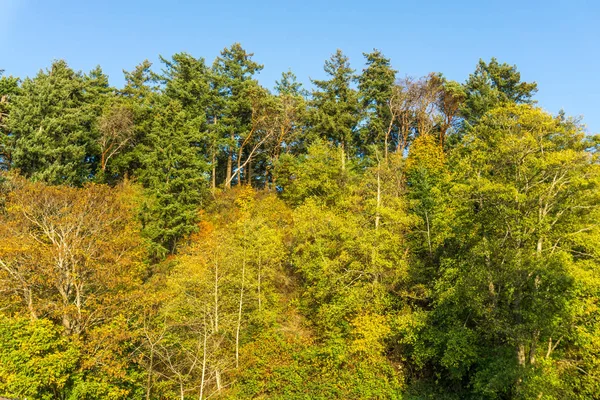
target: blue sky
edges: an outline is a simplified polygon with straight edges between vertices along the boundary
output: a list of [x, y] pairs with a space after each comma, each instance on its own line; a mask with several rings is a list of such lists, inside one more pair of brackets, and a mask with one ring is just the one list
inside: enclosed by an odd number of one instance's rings
[[348, 55], [354, 68], [360, 71], [363, 67], [362, 53], [377, 48], [389, 57], [400, 75], [420, 76], [435, 71], [462, 82], [474, 69], [479, 58], [488, 60], [492, 57], [518, 66], [524, 80], [539, 82], [539, 91], [536, 97], [540, 106], [553, 113], [563, 109], [571, 116], [582, 115], [590, 133], [600, 133], [600, 2], [581, 0], [560, 1], [552, 0], [405, 1], [401, 0], [359, 1], [352, 0], [256, 1], [231, 0], [218, 2], [198, 1], [113, 0], [95, 1], [0, 0], [0, 69], [19, 77], [35, 75], [40, 68], [46, 68], [53, 59], [64, 58], [73, 68], [86, 71], [100, 64], [115, 85], [122, 85], [122, 69], [130, 70], [146, 58], [156, 63], [159, 55], [168, 56], [180, 51], [204, 57], [210, 64], [222, 49], [236, 41], [255, 54], [255, 60], [266, 65], [258, 79], [269, 88], [284, 70], [292, 69], [301, 81], [308, 83], [310, 78], [324, 78], [323, 61], [339, 47]]

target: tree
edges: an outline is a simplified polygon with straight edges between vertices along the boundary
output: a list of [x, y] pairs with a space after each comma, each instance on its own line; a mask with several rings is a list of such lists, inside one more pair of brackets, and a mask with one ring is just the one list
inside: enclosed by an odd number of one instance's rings
[[251, 122], [249, 130], [246, 134], [243, 141], [239, 144], [238, 151], [236, 156], [237, 166], [235, 174], [224, 184], [228, 187], [237, 174], [237, 181], [241, 183], [243, 169], [247, 185], [252, 183], [253, 166], [252, 161], [257, 156], [257, 151], [263, 147], [265, 143], [275, 136], [278, 132], [277, 112], [278, 112], [276, 99], [265, 89], [258, 86], [254, 86], [248, 90], [247, 95], [249, 99], [251, 112]]
[[25, 318], [9, 318], [0, 314], [0, 393], [5, 396], [9, 396], [45, 399], [65, 398], [74, 383], [73, 375], [76, 370], [79, 352], [74, 343], [70, 343], [65, 337], [61, 336], [59, 330], [48, 319], [32, 320]]
[[90, 185], [83, 189], [65, 187], [47, 186], [41, 183], [30, 183], [16, 177], [15, 189], [9, 194], [1, 230], [2, 244], [0, 251], [0, 289], [6, 296], [9, 310], [26, 312], [33, 320], [44, 317], [49, 318], [61, 324], [65, 334], [82, 334], [120, 312], [126, 298], [125, 293], [138, 285], [142, 271], [139, 232], [133, 217], [132, 188], [112, 189], [106, 186]]
[[317, 202], [332, 205], [342, 201], [346, 190], [346, 186], [356, 177], [351, 168], [345, 168], [346, 156], [342, 149], [321, 141], [316, 141], [308, 149], [307, 154], [293, 155], [285, 155], [281, 157], [275, 171], [277, 179], [275, 183], [280, 192], [283, 199], [295, 206], [299, 205], [311, 198]]
[[186, 53], [178, 53], [172, 56], [171, 60], [161, 59], [165, 67], [162, 74], [159, 78], [164, 86], [163, 92], [169, 98], [179, 102], [189, 124], [197, 125], [199, 144], [206, 148], [203, 155], [205, 163], [210, 163], [212, 168], [211, 179], [213, 189], [216, 184], [217, 140], [214, 136], [214, 129], [209, 125], [215, 122], [210, 120], [212, 115], [211, 110], [216, 104], [216, 94], [211, 82], [213, 78], [211, 70], [207, 67], [203, 58], [196, 58]]
[[281, 153], [296, 154], [305, 148], [306, 144], [303, 136], [306, 119], [306, 111], [307, 105], [305, 92], [302, 88], [301, 84], [297, 82], [296, 77], [291, 71], [282, 73], [281, 80], [276, 82], [274, 103], [272, 113], [269, 117], [270, 121], [270, 125], [274, 132], [267, 140], [265, 147], [266, 158], [265, 162], [265, 174], [264, 183], [267, 188], [270, 184], [274, 184], [277, 180], [275, 172]]
[[[214, 78], [213, 85], [218, 94], [221, 110], [213, 116], [220, 139], [220, 145], [224, 147], [226, 158], [226, 166], [224, 179], [225, 187], [230, 187], [233, 180], [233, 162], [239, 152], [243, 151], [242, 146], [251, 128], [252, 109], [248, 93], [259, 85], [252, 76], [262, 70], [263, 66], [252, 60], [253, 54], [245, 51], [239, 43], [234, 43], [231, 47], [223, 50], [213, 65]], [[236, 171], [240, 179], [242, 171]]]
[[[435, 138], [431, 135], [420, 136], [413, 142], [408, 155], [405, 168], [407, 182], [409, 189], [407, 196], [410, 202], [410, 212], [419, 219], [419, 223], [414, 227], [410, 235], [413, 239], [412, 244], [412, 254], [420, 256], [414, 262], [424, 266], [418, 260], [425, 261], [424, 265], [430, 268], [437, 263], [437, 250], [443, 242], [447, 233], [448, 213], [447, 206], [449, 199], [446, 198], [450, 176], [445, 154]], [[425, 279], [429, 279], [430, 275], [424, 272]]]
[[394, 122], [398, 125], [396, 135], [396, 152], [403, 153], [418, 136], [434, 135], [438, 137], [439, 147], [444, 148], [446, 138], [456, 127], [458, 123], [460, 107], [464, 101], [465, 94], [462, 88], [457, 82], [449, 81], [441, 74], [432, 73], [427, 76], [416, 80], [409, 77], [404, 78], [392, 88], [392, 95], [389, 102], [389, 109]]
[[378, 49], [370, 53], [363, 53], [367, 66], [358, 78], [358, 86], [361, 106], [365, 114], [366, 122], [365, 126], [361, 129], [361, 145], [366, 147], [362, 149], [363, 154], [369, 145], [377, 145], [378, 149], [383, 147], [386, 157], [392, 137], [395, 133], [396, 129], [395, 119], [389, 105], [393, 94], [393, 88], [396, 78], [397, 71], [391, 68], [390, 60], [386, 58]]
[[590, 218], [598, 208], [598, 168], [593, 155], [587, 152], [582, 131], [575, 124], [565, 123], [531, 106], [514, 104], [495, 109], [488, 113], [465, 138], [452, 167], [455, 175], [452, 206], [455, 210], [452, 234], [443, 243], [438, 278], [432, 284], [432, 309], [421, 337], [422, 343], [417, 346], [420, 362], [433, 362], [435, 370], [443, 370], [447, 377], [446, 388], [467, 381], [470, 385], [462, 387], [466, 397], [470, 386], [474, 395], [484, 399], [505, 396], [528, 398], [544, 396], [571, 397], [581, 389], [563, 385], [560, 376], [564, 373], [561, 346], [577, 335], [573, 323], [578, 305], [588, 301], [573, 288], [575, 277], [592, 266], [588, 263], [596, 256], [581, 247], [581, 235], [592, 240], [588, 233], [597, 231], [596, 221]]
[[310, 122], [310, 131], [316, 136], [326, 140], [337, 146], [341, 147], [345, 154], [345, 158], [349, 158], [354, 151], [354, 146], [358, 144], [357, 129], [360, 118], [359, 104], [357, 91], [351, 87], [356, 78], [347, 58], [339, 48], [325, 63], [324, 69], [330, 80], [311, 80], [317, 89], [312, 91]]
[[148, 343], [154, 358], [152, 369], [156, 380], [170, 382], [182, 398], [191, 393], [202, 399], [220, 394], [228, 387], [239, 366], [240, 347], [251, 338], [251, 333], [270, 325], [274, 309], [278, 309], [279, 301], [275, 288], [282, 275], [282, 263], [285, 252], [281, 227], [285, 224], [287, 209], [273, 194], [267, 195], [256, 193], [249, 186], [218, 194], [211, 211], [201, 223], [201, 230], [191, 238], [190, 245], [182, 251], [166, 282], [166, 289], [169, 294], [161, 311], [159, 327], [153, 337], [152, 346]]
[[480, 60], [474, 73], [470, 75], [465, 84], [466, 99], [465, 104], [461, 111], [464, 118], [471, 125], [475, 124], [486, 112], [496, 107], [509, 102], [513, 102], [519, 104], [531, 104], [535, 102], [531, 99], [537, 91], [537, 83], [533, 82], [532, 83], [522, 82], [520, 74], [517, 70], [516, 66], [511, 66], [505, 63], [500, 64], [495, 58], [492, 58], [489, 63]]
[[165, 100], [161, 108], [156, 113], [148, 139], [151, 146], [142, 159], [142, 168], [139, 172], [139, 180], [148, 190], [150, 197], [144, 209], [143, 221], [145, 234], [155, 245], [153, 252], [155, 257], [161, 258], [170, 253], [175, 253], [181, 240], [196, 230], [198, 217], [198, 210], [206, 196], [208, 167], [202, 154], [202, 138], [198, 119], [189, 119], [180, 102], [173, 100]]
[[108, 105], [99, 120], [99, 128], [100, 136], [99, 141], [101, 157], [100, 160], [100, 169], [102, 174], [105, 175], [107, 171], [109, 161], [125, 149], [128, 144], [133, 140], [135, 131], [133, 113], [123, 102], [115, 102]]
[[46, 72], [40, 71], [36, 77], [23, 82], [20, 95], [16, 97], [13, 103], [8, 128], [13, 136], [11, 153], [13, 167], [20, 170], [24, 175], [33, 179], [55, 184], [63, 183], [71, 185], [80, 185], [92, 179], [98, 166], [99, 154], [97, 140], [95, 103], [104, 95], [99, 88], [101, 84], [96, 85], [98, 79], [104, 79], [97, 70], [88, 77], [69, 68], [64, 60], [54, 62]]
[[[152, 64], [146, 59], [131, 72], [124, 71], [125, 79], [125, 87], [118, 92], [118, 99], [115, 103], [120, 110], [117, 114], [126, 113], [126, 109], [130, 109], [133, 122], [133, 131], [130, 136], [126, 135], [122, 138], [131, 137], [113, 157], [110, 169], [111, 180], [117, 180], [137, 176], [142, 168], [142, 160], [152, 145], [149, 138], [160, 94], [156, 82], [156, 78], [150, 69]], [[123, 128], [130, 124], [126, 123]], [[129, 131], [125, 128], [123, 132]], [[120, 139], [119, 143], [124, 143]]]
[[10, 113], [11, 104], [19, 93], [19, 79], [11, 76], [9, 77], [3, 76], [1, 69], [0, 71], [0, 170], [8, 170], [11, 165], [11, 160], [12, 136], [8, 127], [8, 120]]

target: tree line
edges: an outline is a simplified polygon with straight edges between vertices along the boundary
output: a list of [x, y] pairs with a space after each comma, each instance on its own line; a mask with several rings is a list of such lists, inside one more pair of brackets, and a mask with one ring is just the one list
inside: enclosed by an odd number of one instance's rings
[[438, 74], [403, 79], [379, 50], [364, 54], [364, 67], [358, 73], [340, 49], [324, 62], [325, 77], [306, 90], [291, 71], [284, 72], [272, 91], [260, 85], [256, 77], [263, 67], [237, 43], [223, 50], [212, 64], [183, 52], [163, 59], [158, 72], [147, 60], [126, 74], [123, 88], [113, 88], [99, 66], [86, 74], [72, 69], [61, 59], [32, 78], [0, 77], [0, 376], [0, 394], [16, 398], [109, 399], [303, 398], [506, 399], [591, 399], [600, 393], [599, 226], [600, 202], [597, 137], [587, 134], [577, 119], [550, 114], [535, 105], [536, 82], [523, 82], [516, 67], [494, 60], [480, 62], [463, 84]]

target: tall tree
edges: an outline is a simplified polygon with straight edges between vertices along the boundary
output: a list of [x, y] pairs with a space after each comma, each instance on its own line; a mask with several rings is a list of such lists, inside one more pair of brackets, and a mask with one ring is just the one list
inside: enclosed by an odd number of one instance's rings
[[354, 146], [358, 144], [357, 130], [360, 117], [360, 112], [357, 92], [352, 86], [356, 79], [354, 71], [350, 66], [348, 59], [339, 48], [325, 63], [324, 69], [330, 80], [311, 80], [316, 87], [312, 93], [311, 108], [311, 130], [313, 134], [341, 147], [345, 154], [345, 158], [349, 158], [354, 151]]
[[21, 95], [15, 98], [9, 121], [9, 129], [14, 137], [12, 153], [13, 167], [20, 170], [25, 176], [55, 184], [63, 183], [73, 185], [80, 185], [92, 178], [96, 171], [99, 159], [99, 151], [97, 141], [96, 119], [98, 116], [96, 104], [100, 103], [103, 95], [103, 77], [98, 75], [97, 71], [86, 77], [82, 73], [73, 71], [63, 60], [54, 62], [48, 71], [40, 71], [36, 77], [23, 82]]
[[103, 185], [91, 185], [81, 189], [45, 185], [41, 183], [31, 183], [16, 177], [15, 188], [10, 194], [7, 203], [7, 212], [1, 225], [2, 245], [0, 249], [0, 288], [12, 301], [10, 308], [14, 311], [25, 311], [32, 319], [49, 318], [62, 325], [65, 334], [81, 334], [113, 317], [124, 304], [123, 290], [133, 290], [139, 282], [142, 270], [139, 229], [133, 215], [135, 204], [130, 187], [114, 189]]
[[[216, 123], [226, 159], [226, 165], [223, 181], [226, 187], [230, 187], [233, 180], [233, 164], [248, 134], [251, 130], [251, 122], [252, 114], [251, 103], [248, 95], [250, 90], [259, 85], [253, 76], [263, 69], [263, 65], [259, 64], [252, 60], [253, 54], [245, 51], [238, 42], [228, 48], [224, 49], [213, 64], [214, 78], [213, 84], [220, 98], [221, 109], [212, 117]], [[241, 171], [237, 171], [239, 179]]]
[[[454, 188], [450, 189], [454, 211], [452, 233], [437, 247], [442, 253], [438, 278], [432, 282], [433, 305], [418, 347], [419, 362], [433, 362], [435, 371], [445, 371], [447, 390], [460, 382], [470, 382], [460, 387], [464, 392], [482, 398], [514, 397], [521, 398], [541, 398], [545, 395], [568, 398], [580, 389], [561, 384], [561, 374], [578, 366], [576, 362], [563, 370], [563, 350], [581, 333], [573, 324], [581, 306], [589, 300], [572, 287], [576, 277], [592, 266], [596, 257], [583, 242], [594, 239], [598, 227], [594, 216], [598, 209], [598, 168], [594, 157], [587, 152], [583, 134], [576, 125], [565, 123], [531, 106], [514, 104], [491, 110], [465, 139], [453, 166], [455, 177]], [[588, 314], [590, 323], [596, 318]]]
[[153, 254], [159, 258], [176, 251], [181, 239], [195, 231], [199, 207], [205, 197], [208, 178], [208, 167], [203, 157], [202, 138], [199, 119], [189, 119], [180, 102], [174, 100], [164, 99], [162, 105], [155, 115], [151, 132], [148, 137], [150, 146], [142, 159], [142, 167], [139, 173], [139, 180], [149, 191], [151, 198], [145, 209], [144, 218], [144, 231], [156, 246]]
[[[115, 116], [121, 117], [130, 109], [133, 125], [133, 131], [130, 136], [121, 134], [122, 138], [130, 137], [118, 153], [114, 155], [111, 164], [106, 166], [110, 168], [109, 174], [111, 179], [120, 179], [138, 175], [142, 167], [142, 159], [152, 145], [149, 138], [155, 113], [157, 109], [156, 104], [160, 97], [155, 75], [151, 70], [152, 64], [146, 59], [131, 72], [124, 71], [125, 85], [118, 93], [118, 98], [115, 104], [118, 109]], [[109, 115], [114, 111], [109, 104], [104, 114]], [[124, 129], [121, 133], [126, 133], [129, 129]], [[122, 125], [123, 129], [129, 124]]]
[[296, 154], [301, 151], [305, 150], [308, 145], [305, 139], [305, 132], [307, 113], [306, 91], [302, 87], [293, 73], [289, 71], [282, 73], [281, 79], [276, 82], [275, 91], [276, 96], [274, 108], [273, 123], [274, 133], [269, 139], [266, 145], [265, 176], [264, 180], [265, 186], [276, 183], [277, 178], [275, 174], [276, 166], [282, 153], [292, 153]]
[[378, 148], [383, 148], [386, 155], [389, 149], [392, 136], [394, 136], [396, 130], [395, 119], [390, 107], [390, 103], [393, 93], [393, 86], [395, 82], [397, 71], [392, 68], [390, 60], [383, 55], [379, 50], [374, 50], [372, 53], [362, 53], [366, 59], [366, 67], [358, 78], [358, 86], [361, 105], [366, 120], [365, 125], [361, 130], [361, 145], [365, 147], [361, 151], [365, 152], [367, 147], [371, 145], [377, 145]]
[[208, 119], [212, 116], [211, 110], [216, 104], [214, 87], [211, 87], [212, 71], [207, 67], [203, 58], [196, 58], [186, 53], [177, 53], [169, 60], [160, 57], [165, 67], [158, 80], [164, 85], [163, 92], [169, 98], [178, 101], [181, 105], [189, 124], [197, 125], [199, 145], [204, 148], [203, 155], [206, 162], [212, 165], [211, 182], [215, 182], [216, 164], [216, 145], [214, 135], [214, 129], [210, 130], [210, 124], [215, 122]]
[[499, 63], [496, 58], [492, 58], [489, 63], [480, 60], [474, 73], [470, 75], [465, 84], [466, 101], [462, 111], [463, 116], [468, 123], [472, 125], [488, 111], [497, 106], [509, 102], [531, 104], [533, 103], [532, 97], [537, 91], [537, 83], [533, 82], [529, 83], [521, 81], [521, 77], [516, 67], [505, 63]]
[[0, 169], [6, 170], [10, 168], [11, 162], [11, 148], [14, 146], [10, 143], [13, 138], [8, 127], [8, 120], [10, 113], [11, 104], [19, 92], [19, 87], [20, 79], [10, 76], [9, 77], [3, 76], [3, 71], [0, 70]]

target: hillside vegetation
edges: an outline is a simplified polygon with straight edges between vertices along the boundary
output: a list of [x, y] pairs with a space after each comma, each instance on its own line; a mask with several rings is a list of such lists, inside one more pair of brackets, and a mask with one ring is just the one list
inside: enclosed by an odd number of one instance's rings
[[270, 91], [255, 78], [263, 67], [237, 43], [222, 51], [212, 65], [185, 53], [174, 54], [155, 69], [146, 61], [125, 75], [125, 87], [113, 88], [100, 68], [78, 73], [60, 59], [33, 78], [0, 77], [0, 396], [22, 399], [579, 399], [600, 398], [600, 177], [596, 136], [587, 135], [577, 119], [548, 113], [535, 105], [536, 84], [522, 81], [516, 67], [496, 61], [481, 61], [463, 84], [434, 73], [421, 78], [400, 77], [380, 51], [365, 53], [364, 67], [357, 73], [339, 49], [325, 63], [326, 80], [313, 80], [310, 93], [287, 71]]

